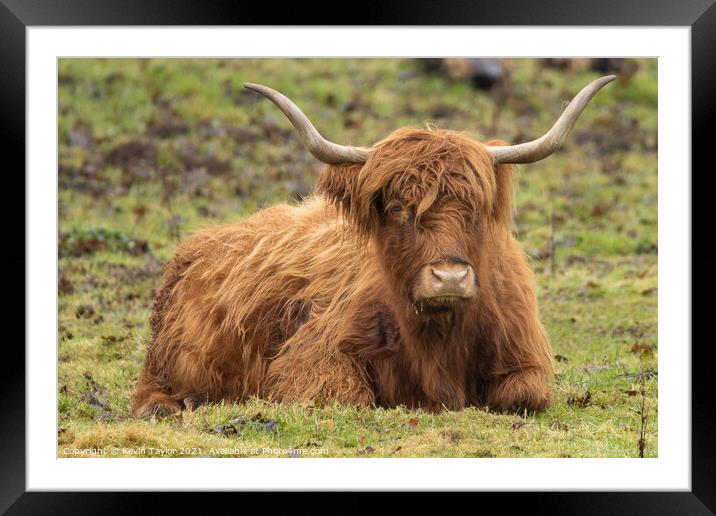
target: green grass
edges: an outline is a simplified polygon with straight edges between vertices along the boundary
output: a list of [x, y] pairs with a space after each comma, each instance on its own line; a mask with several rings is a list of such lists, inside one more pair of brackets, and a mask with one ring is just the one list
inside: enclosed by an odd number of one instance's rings
[[517, 180], [515, 229], [536, 270], [541, 314], [555, 352], [554, 405], [546, 412], [530, 416], [500, 415], [477, 409], [431, 414], [405, 409], [370, 409], [341, 406], [277, 405], [254, 399], [242, 404], [211, 405], [162, 421], [132, 420], [128, 411], [132, 392], [144, 356], [153, 291], [158, 285], [162, 264], [190, 231], [213, 222], [236, 221], [267, 205], [304, 196], [315, 182], [322, 167], [304, 150], [275, 106], [242, 89], [243, 81], [263, 82], [283, 91], [305, 110], [324, 134], [339, 142], [368, 145], [402, 125], [434, 125], [513, 142], [538, 135], [552, 124], [564, 101], [599, 74], [586, 71], [563, 71], [541, 67], [536, 60], [510, 60], [511, 86], [506, 93], [476, 91], [469, 84], [424, 72], [413, 60], [229, 59], [186, 60], [64, 59], [60, 61], [59, 142], [60, 287], [59, 300], [58, 455], [76, 456], [71, 450], [102, 449], [109, 456], [188, 454], [193, 456], [502, 457], [637, 457], [645, 406], [645, 457], [658, 456], [657, 401], [657, 247], [656, 60], [638, 60], [639, 70], [630, 80], [608, 85], [585, 111], [561, 152], [547, 160], [522, 167]]

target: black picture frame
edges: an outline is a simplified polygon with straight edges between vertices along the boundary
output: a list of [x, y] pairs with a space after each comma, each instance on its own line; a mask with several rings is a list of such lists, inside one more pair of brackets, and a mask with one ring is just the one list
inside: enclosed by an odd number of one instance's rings
[[[498, 2], [461, 1], [437, 2], [418, 0], [362, 5], [349, 17], [342, 15], [328, 21], [327, 11], [306, 4], [300, 9], [277, 9], [274, 3], [213, 1], [163, 0], [0, 0], [0, 92], [2, 147], [6, 170], [4, 181], [16, 181], [13, 198], [1, 204], [5, 221], [11, 221], [5, 232], [6, 242], [12, 242], [12, 250], [2, 253], [5, 270], [16, 271], [25, 268], [25, 228], [15, 223], [22, 208], [24, 214], [25, 178], [16, 171], [25, 170], [25, 107], [26, 29], [33, 26], [138, 25], [278, 25], [303, 23], [317, 25], [408, 25], [687, 26], [691, 28], [692, 112], [692, 170], [704, 163], [712, 146], [707, 143], [716, 113], [716, 7], [713, 0], [666, 1], [610, 0], [591, 1], [561, 0], [502, 0]], [[534, 513], [567, 514], [712, 514], [716, 509], [716, 426], [713, 413], [716, 397], [710, 382], [712, 363], [708, 358], [710, 341], [677, 344], [692, 347], [692, 488], [690, 492], [509, 493], [509, 509]], [[0, 419], [0, 510], [13, 514], [141, 513], [150, 510], [152, 500], [159, 501], [163, 511], [186, 507], [187, 493], [157, 495], [120, 493], [92, 493], [26, 492], [25, 352], [15, 339], [7, 339], [4, 349], [5, 371], [2, 377], [3, 404]], [[14, 301], [6, 310], [8, 324], [25, 314], [25, 303]], [[25, 295], [20, 273], [9, 272], [5, 279]], [[211, 494], [213, 501], [225, 503], [228, 495]], [[287, 502], [297, 508], [295, 494]], [[500, 494], [481, 493], [479, 497], [494, 497]], [[11, 318], [11, 310], [24, 313]], [[269, 498], [274, 511], [277, 498]], [[422, 498], [412, 497], [413, 505]]]

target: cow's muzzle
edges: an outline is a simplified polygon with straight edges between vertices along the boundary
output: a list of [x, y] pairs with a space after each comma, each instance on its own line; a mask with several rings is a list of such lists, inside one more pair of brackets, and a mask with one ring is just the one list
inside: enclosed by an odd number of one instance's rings
[[477, 292], [477, 283], [474, 271], [471, 265], [459, 259], [447, 259], [431, 263], [423, 267], [418, 274], [412, 292], [414, 301], [422, 306], [447, 307], [475, 297]]

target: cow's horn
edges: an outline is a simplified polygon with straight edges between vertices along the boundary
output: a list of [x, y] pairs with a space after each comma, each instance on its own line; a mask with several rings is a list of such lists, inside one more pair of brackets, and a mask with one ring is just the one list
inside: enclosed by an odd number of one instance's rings
[[329, 141], [322, 137], [306, 116], [290, 99], [278, 92], [268, 87], [252, 83], [245, 83], [244, 87], [257, 92], [269, 99], [283, 112], [298, 132], [301, 140], [314, 157], [327, 164], [354, 163], [365, 163], [373, 149], [362, 147], [343, 146]]
[[488, 146], [489, 151], [497, 163], [511, 163], [515, 164], [536, 162], [549, 156], [558, 149], [580, 115], [594, 95], [606, 84], [616, 79], [615, 74], [597, 79], [582, 89], [569, 104], [557, 121], [548, 132], [536, 140], [512, 146]]

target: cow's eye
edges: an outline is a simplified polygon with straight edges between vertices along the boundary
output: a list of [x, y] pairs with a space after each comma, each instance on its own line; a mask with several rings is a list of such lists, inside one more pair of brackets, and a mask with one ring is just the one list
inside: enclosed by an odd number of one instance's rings
[[398, 202], [395, 202], [390, 205], [390, 211], [394, 213], [400, 213], [403, 209], [403, 208], [402, 204]]

